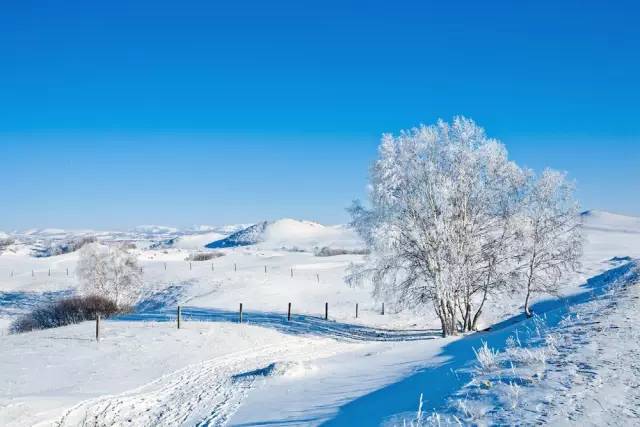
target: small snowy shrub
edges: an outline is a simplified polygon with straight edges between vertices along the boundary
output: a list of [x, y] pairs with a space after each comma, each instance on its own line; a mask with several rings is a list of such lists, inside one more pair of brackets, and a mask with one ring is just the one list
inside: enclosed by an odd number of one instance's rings
[[521, 387], [515, 383], [511, 382], [503, 388], [505, 388], [504, 399], [506, 406], [513, 410], [519, 406], [522, 393]]
[[487, 342], [483, 342], [481, 347], [478, 350], [474, 349], [474, 351], [477, 361], [480, 370], [484, 372], [489, 372], [496, 369], [499, 365], [498, 360], [498, 351], [492, 349], [488, 346]]
[[479, 400], [474, 400], [460, 399], [456, 401], [456, 406], [459, 411], [469, 420], [473, 422], [477, 422], [485, 417], [490, 408], [486, 403]]

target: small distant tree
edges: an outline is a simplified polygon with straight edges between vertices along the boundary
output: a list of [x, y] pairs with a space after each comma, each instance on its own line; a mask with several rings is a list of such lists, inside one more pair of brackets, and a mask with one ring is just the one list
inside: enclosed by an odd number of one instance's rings
[[579, 218], [579, 207], [573, 196], [575, 186], [566, 179], [566, 174], [546, 169], [539, 177], [530, 180], [520, 219], [519, 230], [520, 237], [518, 241], [521, 246], [519, 271], [525, 294], [524, 311], [527, 316], [532, 316], [530, 304], [532, 295], [538, 293], [556, 294], [562, 277], [568, 272], [574, 271], [579, 267], [583, 246], [583, 241]]
[[81, 284], [83, 292], [88, 295], [95, 295], [111, 299], [118, 307], [135, 304], [140, 296], [142, 283], [141, 270], [135, 257], [122, 247], [105, 247], [95, 242], [82, 247], [80, 251], [77, 270], [77, 274]]

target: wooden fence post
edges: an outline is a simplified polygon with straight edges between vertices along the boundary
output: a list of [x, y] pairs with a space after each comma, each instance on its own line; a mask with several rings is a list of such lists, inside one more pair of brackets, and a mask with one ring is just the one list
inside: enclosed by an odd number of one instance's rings
[[328, 302], [326, 302], [325, 305], [325, 320], [328, 320]]
[[355, 318], [358, 318], [358, 303], [356, 303], [355, 308]]
[[167, 269], [167, 264], [168, 263], [164, 262], [164, 271], [168, 270]]
[[51, 276], [51, 270], [49, 267], [48, 272], [48, 276]]
[[287, 320], [290, 321], [291, 319], [291, 302], [289, 302], [288, 305], [288, 309]]
[[177, 310], [177, 329], [180, 329], [181, 327], [181, 307], [182, 306], [178, 305]]
[[320, 278], [319, 273], [315, 274], [317, 275], [317, 282], [319, 285], [320, 281]]
[[384, 301], [382, 304], [382, 309], [381, 313], [383, 316], [385, 312], [384, 307]]
[[243, 321], [243, 305], [241, 302], [239, 305], [239, 323], [242, 323]]
[[98, 314], [96, 318], [96, 332], [95, 330], [96, 337], [96, 341], [99, 342], [100, 340], [100, 315]]

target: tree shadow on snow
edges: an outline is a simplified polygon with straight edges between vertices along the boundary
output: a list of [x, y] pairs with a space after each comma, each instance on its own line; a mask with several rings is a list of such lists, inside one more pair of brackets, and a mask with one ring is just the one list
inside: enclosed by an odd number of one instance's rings
[[74, 294], [74, 290], [70, 289], [65, 290], [41, 292], [19, 291], [7, 291], [9, 292], [0, 291], [0, 315], [13, 315], [29, 311], [40, 305], [52, 302], [62, 298], [70, 297]]

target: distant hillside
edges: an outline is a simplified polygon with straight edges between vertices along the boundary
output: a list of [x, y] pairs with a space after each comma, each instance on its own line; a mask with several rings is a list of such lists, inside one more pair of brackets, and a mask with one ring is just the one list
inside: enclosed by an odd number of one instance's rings
[[616, 214], [604, 211], [591, 210], [581, 213], [582, 223], [585, 228], [609, 231], [614, 231], [624, 233], [636, 233], [640, 234], [640, 218], [631, 216]]
[[248, 227], [232, 234], [226, 238], [214, 241], [206, 245], [206, 248], [212, 249], [245, 246], [255, 244], [264, 241], [264, 233], [269, 223], [265, 221]]
[[264, 221], [233, 234], [226, 238], [208, 244], [206, 248], [225, 248], [252, 245], [257, 245], [272, 249], [278, 249], [282, 248], [289, 249], [311, 250], [325, 247], [349, 249], [363, 248], [364, 244], [354, 231], [344, 226], [326, 226], [315, 222], [290, 219], [281, 219], [273, 222]]

